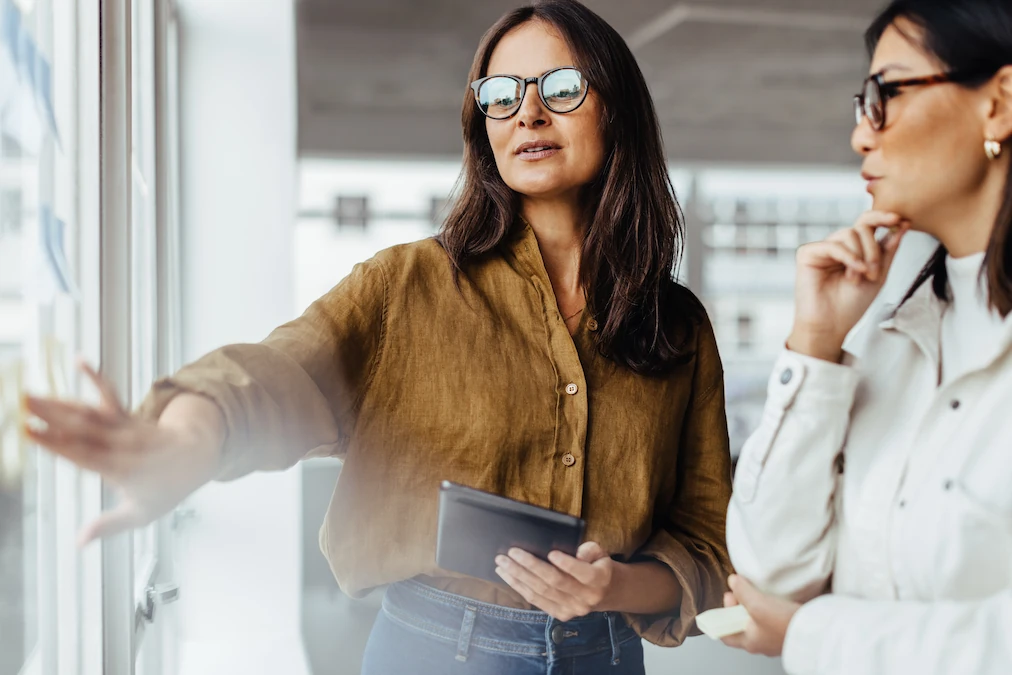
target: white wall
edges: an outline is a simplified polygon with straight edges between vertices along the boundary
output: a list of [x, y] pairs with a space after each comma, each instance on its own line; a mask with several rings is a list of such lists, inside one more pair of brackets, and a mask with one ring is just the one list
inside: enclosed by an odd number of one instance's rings
[[[272, 328], [294, 316], [293, 224], [296, 207], [296, 156], [294, 2], [287, 0], [180, 0], [181, 204], [183, 279], [183, 359], [191, 360], [224, 343], [261, 340]], [[300, 635], [301, 532], [299, 471], [257, 475], [232, 483], [207, 486], [190, 499], [197, 517], [183, 529], [178, 540], [180, 672], [189, 675], [229, 673], [308, 673]]]

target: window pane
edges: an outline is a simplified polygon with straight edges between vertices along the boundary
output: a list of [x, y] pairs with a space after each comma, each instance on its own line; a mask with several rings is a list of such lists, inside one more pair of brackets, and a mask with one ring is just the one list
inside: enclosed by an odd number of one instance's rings
[[[37, 236], [38, 198], [42, 178], [38, 154], [25, 147], [32, 130], [20, 100], [0, 110], [0, 571], [0, 675], [17, 675], [38, 642], [37, 505], [38, 494], [36, 458], [19, 435], [19, 397], [25, 371], [22, 363], [28, 358], [27, 349], [37, 332], [34, 323], [37, 313], [32, 311], [24, 296], [23, 285], [28, 266], [24, 264], [29, 232]], [[19, 91], [16, 98], [23, 98], [25, 91]]]

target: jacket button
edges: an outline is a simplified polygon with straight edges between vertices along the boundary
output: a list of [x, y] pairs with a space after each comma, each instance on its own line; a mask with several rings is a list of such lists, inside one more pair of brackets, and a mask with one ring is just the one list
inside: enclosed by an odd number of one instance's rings
[[578, 387], [575, 383], [571, 383], [566, 386], [565, 390], [567, 394], [571, 395], [575, 395], [579, 391]]
[[588, 322], [588, 329], [593, 332], [594, 331], [598, 330], [599, 324], [598, 326], [598, 322], [594, 319], [590, 319]]
[[792, 379], [793, 375], [792, 369], [786, 368], [781, 374], [780, 378], [780, 382], [785, 385], [789, 383]]
[[565, 466], [573, 466], [576, 462], [576, 458], [570, 453], [568, 453], [563, 456], [562, 461]]

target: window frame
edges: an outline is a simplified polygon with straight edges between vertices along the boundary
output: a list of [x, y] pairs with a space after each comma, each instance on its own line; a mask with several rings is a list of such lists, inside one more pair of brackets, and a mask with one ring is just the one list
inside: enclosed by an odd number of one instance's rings
[[[144, 167], [136, 167], [133, 158], [133, 102], [132, 69], [144, 65], [134, 62], [133, 0], [104, 0], [99, 18], [101, 29], [100, 185], [101, 309], [99, 354], [103, 373], [129, 398], [134, 371], [133, 308], [133, 275], [135, 231], [132, 190], [121, 189], [137, 180], [139, 168], [152, 202], [146, 208], [152, 219], [150, 259], [140, 267], [150, 272], [156, 306], [153, 310], [151, 371], [156, 377], [178, 367], [179, 342], [179, 263], [177, 210], [177, 153], [176, 16], [174, 3], [164, 0], [146, 0], [145, 19], [151, 21], [142, 34], [152, 38], [149, 44], [140, 45], [152, 61], [148, 65], [155, 76], [154, 93], [144, 110], [147, 151], [155, 157]], [[154, 645], [151, 662], [145, 662], [145, 675], [162, 673], [165, 663], [172, 663], [173, 654], [163, 639], [163, 613], [156, 608], [153, 623], [145, 619], [149, 589], [166, 580], [172, 542], [167, 518], [152, 525], [155, 548], [150, 559], [135, 561], [133, 534], [120, 535], [102, 541], [103, 633], [103, 673], [132, 675], [143, 644]], [[107, 509], [115, 503], [115, 496], [107, 485], [102, 487], [102, 506]]]

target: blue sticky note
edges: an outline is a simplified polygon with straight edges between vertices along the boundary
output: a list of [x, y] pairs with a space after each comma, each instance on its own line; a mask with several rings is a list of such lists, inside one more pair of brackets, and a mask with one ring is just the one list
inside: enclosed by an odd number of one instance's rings
[[45, 119], [58, 146], [62, 149], [62, 145], [58, 129], [52, 97], [52, 73], [50, 64], [43, 56], [39, 55], [35, 67], [35, 78], [37, 86], [36, 95], [36, 102], [41, 116]]
[[62, 220], [55, 218], [48, 206], [43, 205], [40, 209], [40, 243], [46, 266], [60, 291], [69, 295], [76, 295], [76, 289], [71, 277], [65, 251], [65, 236], [66, 224]]
[[19, 81], [20, 75], [17, 63], [17, 38], [20, 28], [20, 14], [11, 0], [0, 0], [0, 108], [4, 107], [10, 99], [15, 96], [20, 86]]
[[0, 5], [0, 19], [2, 19], [2, 27], [0, 27], [0, 41], [7, 52], [16, 71], [18, 70], [19, 58], [19, 36], [21, 32], [21, 13], [11, 0], [1, 0]]
[[35, 43], [30, 34], [22, 27], [20, 27], [17, 40], [18, 50], [18, 71], [23, 82], [26, 82], [29, 86], [30, 90], [34, 93], [35, 89], [35, 65], [37, 53], [37, 48]]

